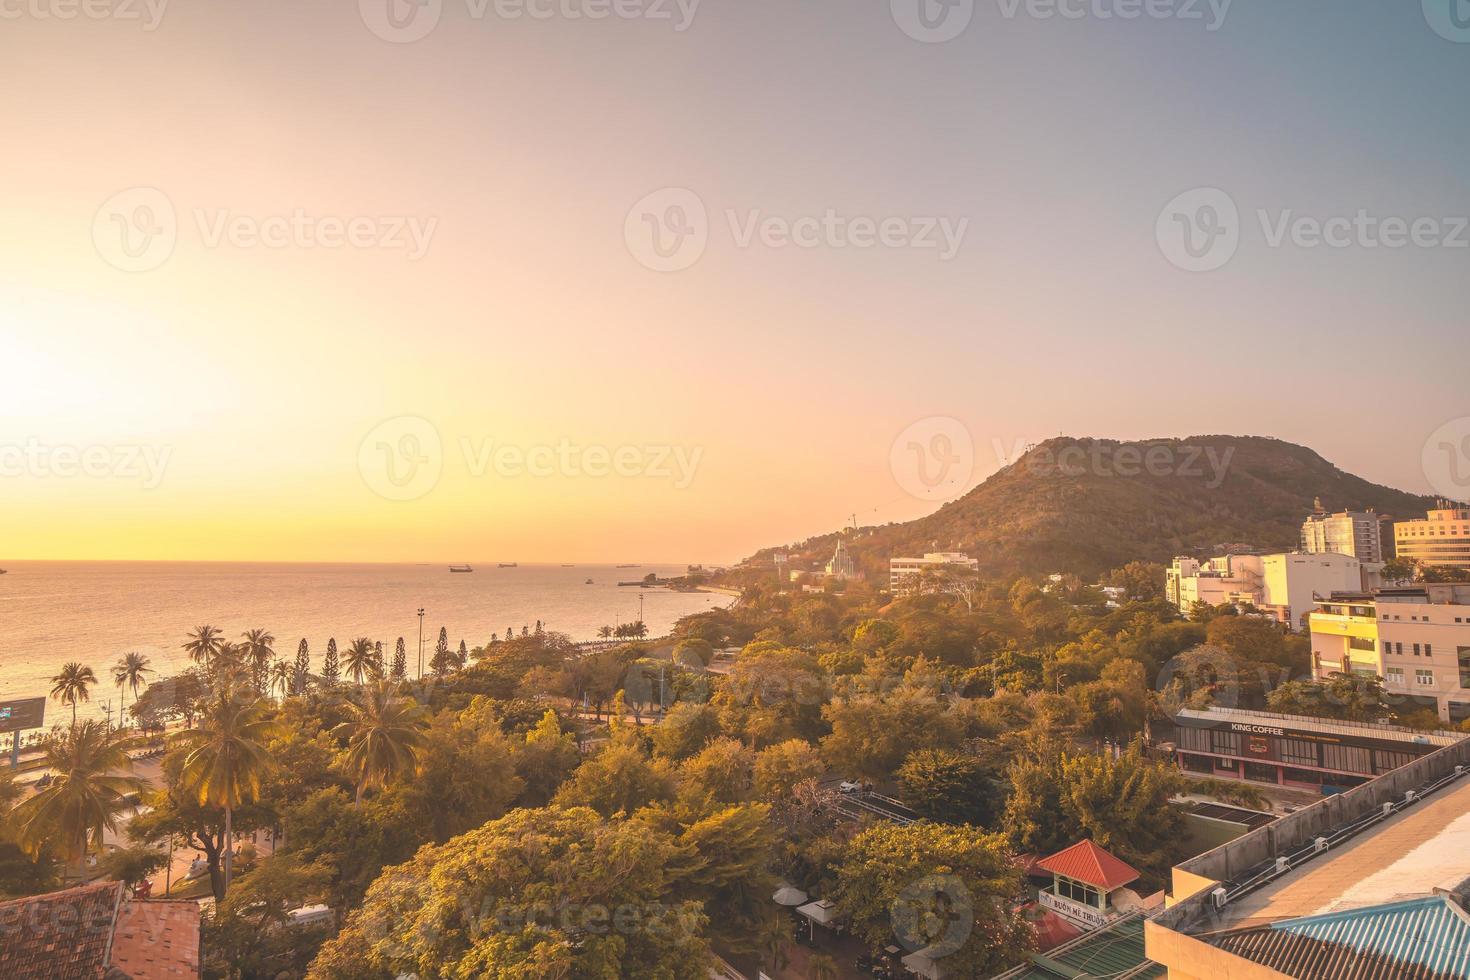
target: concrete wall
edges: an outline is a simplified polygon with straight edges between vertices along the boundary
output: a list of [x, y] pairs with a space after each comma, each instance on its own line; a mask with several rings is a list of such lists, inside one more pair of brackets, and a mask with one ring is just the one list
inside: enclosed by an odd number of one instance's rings
[[1153, 921], [1165, 929], [1186, 931], [1205, 918], [1209, 892], [1219, 883], [1235, 877], [1250, 868], [1286, 854], [1366, 814], [1380, 810], [1383, 803], [1401, 801], [1408, 790], [1451, 773], [1458, 764], [1470, 767], [1470, 738], [1444, 748], [1342, 794], [1332, 796], [1174, 867], [1172, 905]]

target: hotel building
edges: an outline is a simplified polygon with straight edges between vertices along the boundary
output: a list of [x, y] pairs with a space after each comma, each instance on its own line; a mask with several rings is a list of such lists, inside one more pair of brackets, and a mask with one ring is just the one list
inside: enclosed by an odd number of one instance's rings
[[[1319, 503], [1318, 510], [1307, 519], [1302, 528], [1301, 539], [1302, 551], [1311, 554], [1335, 553], [1354, 557], [1365, 563], [1378, 563], [1387, 561], [1393, 555], [1384, 553], [1384, 525], [1391, 522], [1372, 511], [1346, 511], [1333, 514], [1322, 510]], [[1390, 531], [1389, 544], [1391, 549], [1393, 541]]]
[[1394, 527], [1395, 550], [1398, 558], [1412, 560], [1425, 564], [1470, 569], [1470, 507], [1441, 500], [1439, 508], [1428, 512], [1427, 518], [1396, 523]]
[[1314, 676], [1320, 679], [1337, 672], [1382, 677], [1386, 694], [1437, 712], [1442, 719], [1455, 725], [1470, 717], [1470, 585], [1426, 584], [1361, 592], [1336, 593], [1320, 602], [1310, 619]]
[[926, 572], [950, 569], [963, 571], [978, 572], [979, 561], [962, 553], [927, 553], [921, 558], [894, 558], [890, 560], [890, 590], [896, 594], [904, 594], [910, 592], [915, 588], [919, 576]]

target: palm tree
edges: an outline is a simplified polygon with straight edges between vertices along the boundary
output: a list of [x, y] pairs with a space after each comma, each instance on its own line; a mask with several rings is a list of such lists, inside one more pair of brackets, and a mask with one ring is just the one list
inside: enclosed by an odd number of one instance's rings
[[277, 659], [272, 665], [269, 672], [269, 690], [278, 690], [283, 698], [289, 694], [292, 684], [294, 671], [292, 666], [285, 661]]
[[398, 776], [416, 768], [418, 754], [426, 741], [423, 731], [427, 724], [423, 708], [411, 698], [399, 697], [393, 685], [379, 681], [364, 691], [361, 704], [348, 704], [349, 719], [338, 726], [336, 732], [349, 738], [344, 766], [357, 785], [356, 802], [359, 806], [367, 788], [385, 786]]
[[243, 641], [240, 645], [243, 659], [248, 665], [261, 695], [266, 694], [267, 672], [270, 662], [274, 656], [273, 644], [276, 638], [266, 629], [251, 629], [242, 634]]
[[68, 662], [57, 675], [52, 678], [53, 685], [51, 696], [64, 704], [70, 703], [72, 710], [72, 724], [74, 728], [77, 721], [76, 709], [78, 701], [89, 701], [89, 687], [97, 683], [97, 679], [91, 667], [75, 662]]
[[345, 671], [357, 685], [361, 686], [366, 678], [375, 678], [381, 676], [381, 669], [372, 642], [363, 636], [353, 640], [344, 655]]
[[195, 745], [184, 760], [182, 774], [184, 785], [197, 793], [200, 804], [223, 807], [225, 815], [225, 840], [224, 889], [228, 890], [232, 876], [233, 854], [232, 832], [234, 808], [258, 798], [262, 777], [273, 762], [263, 741], [281, 730], [281, 724], [267, 716], [267, 703], [239, 684], [226, 683], [221, 686], [205, 709], [198, 729], [179, 733], [177, 740]]
[[47, 842], [55, 842], [67, 863], [74, 858], [78, 860], [78, 878], [84, 874], [86, 853], [101, 844], [104, 831], [117, 829], [117, 815], [130, 806], [125, 797], [144, 788], [143, 780], [112, 773], [131, 770], [132, 763], [121, 744], [101, 722], [91, 720], [50, 735], [44, 743], [44, 756], [53, 776], [47, 788], [19, 804], [14, 812], [22, 843], [31, 855], [38, 855]]
[[[112, 675], [114, 681], [120, 690], [120, 699], [125, 706], [125, 690], [130, 687], [136, 703], [138, 688], [143, 684], [143, 674], [155, 673], [149, 666], [149, 658], [137, 652], [129, 652], [122, 657], [113, 668]], [[125, 717], [121, 709], [118, 716], [121, 720]], [[120, 719], [119, 728], [126, 727]]]
[[188, 639], [183, 647], [193, 661], [208, 666], [226, 645], [220, 629], [204, 624], [188, 635]]

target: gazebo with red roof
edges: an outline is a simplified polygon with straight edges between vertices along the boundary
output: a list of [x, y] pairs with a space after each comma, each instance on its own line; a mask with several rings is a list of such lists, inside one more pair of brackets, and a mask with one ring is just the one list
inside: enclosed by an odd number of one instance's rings
[[1120, 915], [1113, 902], [1113, 894], [1141, 877], [1138, 871], [1089, 840], [1084, 840], [1036, 862], [1035, 869], [1052, 873], [1052, 886], [1039, 892], [1039, 900], [1042, 905], [1085, 929], [1098, 928]]

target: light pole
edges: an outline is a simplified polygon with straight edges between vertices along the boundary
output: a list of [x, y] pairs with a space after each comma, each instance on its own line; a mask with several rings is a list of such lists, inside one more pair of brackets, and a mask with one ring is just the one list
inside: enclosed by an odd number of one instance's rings
[[418, 677], [421, 681], [423, 670], [423, 623], [425, 612], [424, 608], [419, 608], [417, 612], [419, 623], [418, 654]]

